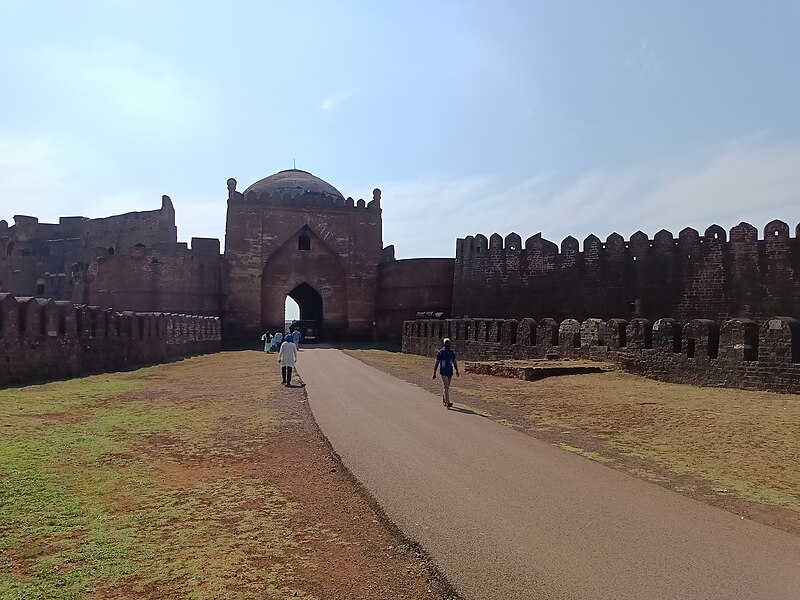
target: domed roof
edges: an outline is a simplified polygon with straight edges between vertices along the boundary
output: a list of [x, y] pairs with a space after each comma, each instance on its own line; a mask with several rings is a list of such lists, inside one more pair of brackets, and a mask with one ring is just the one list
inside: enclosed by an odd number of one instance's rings
[[264, 194], [278, 194], [282, 196], [287, 195], [294, 197], [308, 193], [317, 194], [334, 197], [344, 198], [342, 194], [333, 186], [325, 181], [305, 171], [296, 169], [288, 169], [274, 174], [258, 181], [249, 186], [243, 193], [245, 197], [252, 191], [259, 195]]

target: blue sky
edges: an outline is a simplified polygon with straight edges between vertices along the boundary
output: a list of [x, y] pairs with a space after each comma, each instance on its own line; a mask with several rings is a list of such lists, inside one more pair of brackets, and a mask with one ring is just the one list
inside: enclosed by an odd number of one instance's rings
[[204, 236], [224, 238], [227, 177], [237, 178], [240, 188], [295, 163], [335, 185], [346, 196], [369, 198], [374, 187], [383, 189], [384, 244], [395, 244], [398, 257], [453, 256], [456, 236], [518, 232], [524, 239], [538, 232], [557, 243], [567, 236], [645, 233], [718, 224], [728, 228], [746, 219], [758, 228], [777, 217], [794, 227], [800, 219], [800, 1], [434, 2], [299, 2], [107, 1], [35, 2], [0, 0], [0, 219], [28, 213], [52, 222], [62, 215], [100, 216], [159, 207], [162, 193], [173, 197], [181, 240]]

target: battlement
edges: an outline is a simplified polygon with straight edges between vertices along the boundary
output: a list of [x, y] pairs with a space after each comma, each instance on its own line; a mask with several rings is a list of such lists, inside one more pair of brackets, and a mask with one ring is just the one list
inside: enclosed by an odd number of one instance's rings
[[610, 259], [626, 258], [633, 262], [653, 254], [663, 253], [674, 254], [676, 248], [688, 252], [705, 245], [728, 244], [736, 246], [756, 245], [760, 242], [770, 245], [788, 245], [800, 238], [800, 223], [795, 228], [795, 236], [790, 238], [790, 226], [781, 220], [773, 220], [763, 228], [763, 239], [758, 240], [758, 230], [748, 223], [742, 222], [730, 230], [730, 242], [725, 230], [718, 225], [710, 225], [701, 236], [696, 229], [688, 227], [680, 231], [677, 237], [663, 228], [651, 239], [641, 231], [637, 231], [626, 240], [616, 232], [610, 234], [604, 242], [593, 234], [584, 238], [581, 251], [578, 240], [571, 236], [566, 237], [559, 246], [545, 239], [538, 233], [526, 239], [523, 246], [521, 236], [513, 231], [504, 237], [497, 232], [487, 238], [483, 233], [456, 239], [456, 259], [463, 262], [479, 257], [487, 252], [524, 253], [546, 256], [558, 256], [563, 260], [580, 255], [586, 258], [604, 256]]
[[586, 236], [581, 245], [572, 235], [565, 238], [559, 246], [537, 234], [523, 241], [517, 233], [467, 236], [456, 241], [453, 315], [495, 314], [510, 319], [530, 314], [539, 319], [549, 315], [586, 318], [593, 314], [606, 318], [622, 315], [654, 318], [663, 314], [682, 319], [705, 318], [720, 320], [733, 317], [765, 318], [772, 314], [800, 314], [800, 224], [791, 237], [788, 223], [774, 219], [762, 229], [763, 237], [759, 240], [758, 229], [747, 223], [741, 223], [727, 232], [718, 225], [710, 225], [702, 235], [695, 229], [685, 228], [676, 235], [663, 229], [650, 238], [640, 230], [626, 239], [614, 232], [603, 241], [595, 235]]
[[0, 385], [71, 376], [81, 373], [113, 370], [134, 365], [161, 362], [171, 358], [219, 351], [221, 342], [221, 330], [219, 317], [164, 313], [118, 312], [108, 309], [43, 298], [19, 297], [0, 292]]
[[631, 372], [667, 381], [713, 386], [733, 387], [800, 393], [800, 320], [779, 315], [759, 324], [749, 319], [731, 319], [720, 324], [705, 318], [682, 323], [668, 317], [653, 321], [646, 319], [565, 319], [559, 323], [552, 318], [536, 319], [425, 319], [403, 322], [403, 351], [433, 356], [444, 337], [449, 337], [460, 358], [474, 360], [570, 358], [610, 361]]
[[363, 199], [355, 200], [351, 197], [343, 198], [335, 194], [311, 192], [307, 191], [302, 194], [270, 192], [257, 193], [252, 190], [243, 193], [236, 190], [236, 179], [228, 179], [229, 202], [240, 202], [264, 204], [279, 207], [294, 208], [333, 209], [356, 210], [360, 209], [371, 210], [380, 210], [381, 190], [376, 188], [373, 192], [373, 199], [367, 202]]

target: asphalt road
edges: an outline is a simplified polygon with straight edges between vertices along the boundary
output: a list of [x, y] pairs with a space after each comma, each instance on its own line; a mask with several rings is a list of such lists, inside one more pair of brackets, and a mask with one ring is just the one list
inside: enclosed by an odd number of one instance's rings
[[386, 513], [410, 537], [420, 542], [455, 587], [468, 599], [615, 599], [719, 599], [800, 600], [800, 538], [695, 501], [575, 455], [471, 413], [444, 409], [440, 397], [359, 362], [337, 350], [305, 347], [297, 364], [307, 388], [310, 405], [319, 425], [351, 472], [369, 489]]

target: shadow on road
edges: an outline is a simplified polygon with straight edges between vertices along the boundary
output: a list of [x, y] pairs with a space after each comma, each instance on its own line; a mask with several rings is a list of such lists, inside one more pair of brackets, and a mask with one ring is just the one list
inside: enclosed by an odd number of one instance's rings
[[482, 416], [476, 412], [470, 409], [454, 405], [447, 410], [452, 412], [456, 412], [465, 414], [469, 414], [477, 416]]

